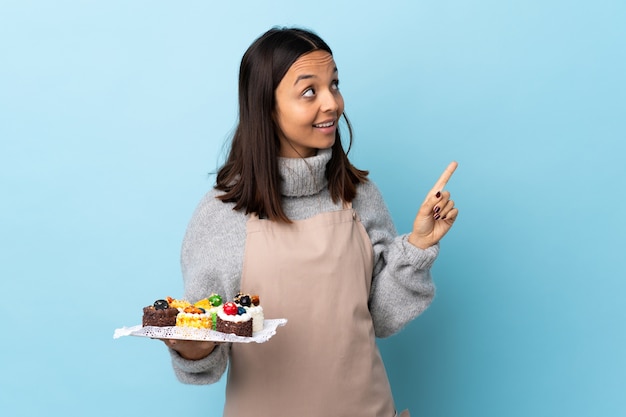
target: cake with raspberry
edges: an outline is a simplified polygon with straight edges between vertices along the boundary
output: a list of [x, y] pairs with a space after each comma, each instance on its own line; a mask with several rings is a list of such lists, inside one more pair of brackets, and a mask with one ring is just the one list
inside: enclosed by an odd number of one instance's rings
[[216, 330], [223, 333], [228, 333], [246, 337], [251, 337], [253, 332], [252, 325], [252, 317], [248, 314], [243, 306], [237, 305], [235, 302], [231, 301], [222, 305], [217, 312], [217, 317]]

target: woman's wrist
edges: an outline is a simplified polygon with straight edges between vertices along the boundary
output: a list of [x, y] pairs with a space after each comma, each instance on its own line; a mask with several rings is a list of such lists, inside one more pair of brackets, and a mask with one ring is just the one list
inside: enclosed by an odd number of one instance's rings
[[410, 233], [408, 237], [407, 241], [414, 246], [420, 249], [424, 250], [434, 245], [437, 242], [432, 242], [429, 240], [425, 239], [422, 237], [418, 236], [414, 233]]
[[217, 343], [208, 341], [203, 342], [191, 341], [183, 341], [170, 339], [165, 341], [167, 346], [178, 353], [183, 358], [187, 360], [200, 360], [205, 358], [211, 354], [217, 345]]

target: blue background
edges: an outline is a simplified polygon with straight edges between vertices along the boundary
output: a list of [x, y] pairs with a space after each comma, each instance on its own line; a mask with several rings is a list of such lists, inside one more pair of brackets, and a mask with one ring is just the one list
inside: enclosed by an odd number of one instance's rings
[[451, 159], [461, 164], [448, 186], [461, 212], [453, 231], [442, 241], [442, 251], [433, 271], [439, 292], [431, 308], [399, 334], [380, 343], [399, 408], [409, 408], [417, 416], [626, 416], [625, 264], [624, 243], [626, 99], [626, 5], [623, 1], [481, 0], [350, 2], [238, 1], [229, 5], [207, 1], [0, 1], [0, 288], [3, 325], [0, 382], [0, 408], [6, 416], [221, 415], [224, 385], [188, 387], [175, 381], [163, 344], [139, 338], [112, 339], [114, 328], [139, 323], [142, 307], [163, 296], [183, 294], [179, 266], [180, 242], [194, 207], [210, 185], [236, 120], [236, 80], [240, 58], [252, 40], [273, 25], [298, 25], [314, 29], [333, 47], [348, 114], [355, 127], [354, 164], [369, 170], [385, 196], [399, 231], [408, 232], [422, 198]]

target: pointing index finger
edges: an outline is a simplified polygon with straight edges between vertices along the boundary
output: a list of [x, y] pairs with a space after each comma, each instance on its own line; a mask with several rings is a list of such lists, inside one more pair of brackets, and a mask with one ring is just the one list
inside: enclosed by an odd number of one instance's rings
[[432, 190], [435, 192], [441, 191], [445, 187], [458, 165], [459, 164], [454, 161], [449, 164], [435, 184]]

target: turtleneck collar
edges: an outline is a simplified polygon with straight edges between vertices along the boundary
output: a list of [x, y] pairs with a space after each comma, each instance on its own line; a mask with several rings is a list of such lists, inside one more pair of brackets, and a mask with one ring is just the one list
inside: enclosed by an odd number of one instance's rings
[[289, 197], [299, 197], [313, 195], [318, 193], [327, 186], [327, 180], [325, 174], [326, 170], [326, 166], [330, 159], [332, 154], [332, 148], [320, 149], [315, 156], [307, 158], [287, 158], [279, 157], [278, 161], [279, 167], [279, 172], [282, 179], [281, 190], [281, 195]]

